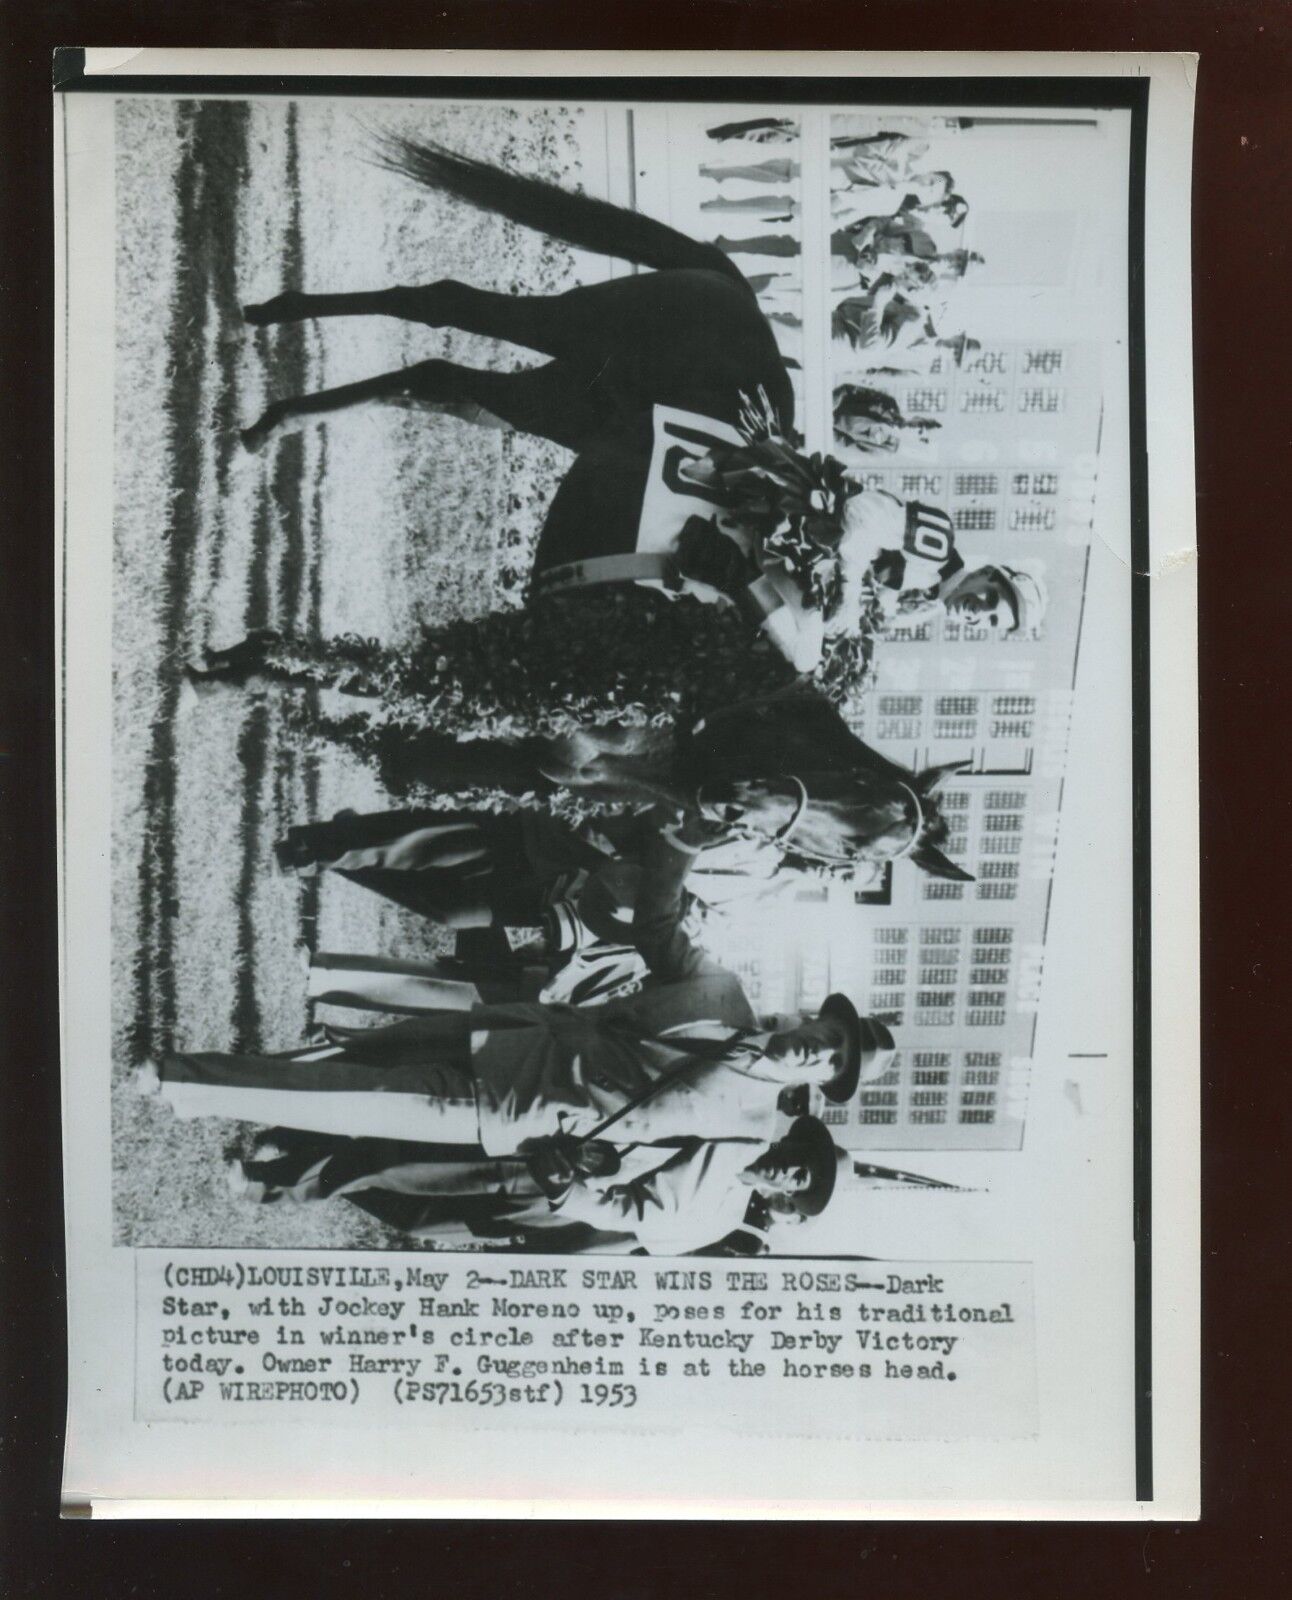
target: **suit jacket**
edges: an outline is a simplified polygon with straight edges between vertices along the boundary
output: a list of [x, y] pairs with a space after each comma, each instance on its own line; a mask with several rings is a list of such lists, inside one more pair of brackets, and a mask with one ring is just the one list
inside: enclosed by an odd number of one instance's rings
[[550, 1226], [580, 1221], [605, 1232], [632, 1234], [650, 1255], [676, 1255], [700, 1250], [717, 1242], [743, 1224], [752, 1190], [740, 1180], [740, 1173], [768, 1147], [764, 1140], [726, 1139], [689, 1141], [649, 1171], [628, 1180], [599, 1185], [576, 1181], [551, 1208]]
[[[644, 1143], [679, 1137], [770, 1139], [776, 1133], [778, 1083], [759, 1068], [766, 1039], [737, 978], [698, 949], [681, 928], [682, 887], [694, 855], [659, 835], [647, 848], [632, 935], [651, 975], [639, 993], [589, 1009], [537, 1004], [482, 1008], [473, 1013], [472, 1064], [476, 1082], [482, 1147], [491, 1154], [515, 1153], [534, 1137], [561, 1131], [583, 1136], [674, 1068], [690, 1063], [683, 1077], [616, 1123], [613, 1136], [617, 1144]], [[710, 1059], [696, 1059], [693, 1047], [727, 1040], [730, 1046]]]

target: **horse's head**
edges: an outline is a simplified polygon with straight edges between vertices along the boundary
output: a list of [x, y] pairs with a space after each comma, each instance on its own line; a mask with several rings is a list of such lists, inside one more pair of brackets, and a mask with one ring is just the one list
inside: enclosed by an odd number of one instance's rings
[[914, 776], [912, 785], [919, 799], [922, 816], [921, 826], [908, 852], [910, 860], [930, 876], [961, 882], [974, 881], [973, 876], [948, 858], [940, 847], [946, 843], [949, 836], [949, 828], [938, 804], [938, 792], [948, 779], [963, 770], [969, 763], [965, 761], [957, 761], [929, 768]]
[[[740, 827], [742, 821], [780, 838], [787, 851], [806, 862], [840, 869], [863, 862], [881, 863], [905, 857], [931, 875], [966, 882], [972, 878], [942, 852], [950, 832], [938, 806], [938, 790], [965, 763], [954, 763], [916, 773], [891, 761], [860, 739], [835, 708], [818, 693], [795, 690], [726, 708], [697, 727], [688, 753], [692, 771], [714, 800], [730, 800], [736, 788], [747, 817], [719, 816], [722, 820]], [[767, 827], [753, 819], [749, 793], [756, 789], [777, 797], [778, 811], [768, 811]]]
[[799, 774], [805, 798], [800, 814], [784, 840], [789, 849], [808, 860], [841, 866], [866, 862], [881, 864], [905, 858], [931, 876], [958, 881], [972, 881], [972, 875], [955, 864], [942, 850], [950, 831], [937, 803], [937, 791], [949, 776], [962, 769], [964, 763], [955, 763], [902, 778], [886, 774], [828, 771]]

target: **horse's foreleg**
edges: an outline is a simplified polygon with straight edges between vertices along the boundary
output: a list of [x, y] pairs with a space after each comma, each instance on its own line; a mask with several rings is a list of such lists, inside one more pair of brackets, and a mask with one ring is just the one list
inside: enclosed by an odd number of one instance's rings
[[523, 797], [550, 790], [539, 765], [545, 742], [534, 740], [461, 740], [424, 730], [383, 728], [379, 730], [381, 776], [396, 794], [422, 790], [447, 794], [477, 793]]
[[319, 712], [298, 725], [301, 731], [317, 740], [348, 750], [376, 772], [390, 794], [401, 797], [411, 795], [473, 795], [494, 810], [504, 796], [532, 804], [537, 797], [552, 790], [539, 765], [547, 744], [538, 740], [461, 740], [403, 722], [373, 722], [363, 715], [337, 718]]
[[375, 402], [390, 402], [398, 400], [405, 372], [401, 370], [337, 387], [291, 397], [270, 404], [257, 422], [241, 432], [241, 441], [249, 451], [259, 450], [272, 439], [285, 432], [294, 431], [310, 418], [321, 417]]

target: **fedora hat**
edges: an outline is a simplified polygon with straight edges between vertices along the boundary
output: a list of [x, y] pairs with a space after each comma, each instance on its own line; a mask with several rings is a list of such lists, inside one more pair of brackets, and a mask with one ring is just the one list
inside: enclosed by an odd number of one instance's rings
[[842, 992], [827, 996], [818, 1013], [820, 1019], [834, 1021], [843, 1025], [845, 1032], [843, 1065], [835, 1077], [821, 1087], [825, 1100], [837, 1104], [851, 1100], [862, 1078], [873, 1079], [887, 1069], [895, 1049], [893, 1038], [887, 1027], [877, 1020], [860, 1016], [852, 1002]]
[[787, 1148], [800, 1158], [809, 1169], [811, 1176], [808, 1188], [789, 1197], [800, 1214], [806, 1217], [815, 1217], [824, 1210], [834, 1193], [840, 1175], [850, 1173], [853, 1161], [852, 1155], [836, 1146], [827, 1126], [814, 1116], [805, 1115], [796, 1119], [782, 1139], [775, 1142], [783, 1149]]

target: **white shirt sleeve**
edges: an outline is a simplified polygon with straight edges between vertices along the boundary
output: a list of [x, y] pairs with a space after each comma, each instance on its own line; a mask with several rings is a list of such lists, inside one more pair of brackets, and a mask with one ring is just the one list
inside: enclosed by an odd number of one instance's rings
[[863, 491], [849, 500], [845, 510], [845, 531], [840, 544], [840, 553], [847, 571], [865, 573], [883, 550], [901, 550], [905, 531], [906, 509], [903, 500], [883, 490]]
[[824, 646], [825, 624], [820, 611], [807, 606], [793, 580], [781, 570], [773, 568], [761, 574], [751, 588], [768, 610], [760, 626], [797, 672], [810, 672], [819, 663]]

